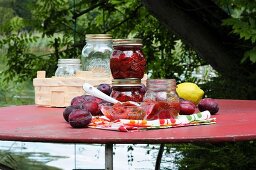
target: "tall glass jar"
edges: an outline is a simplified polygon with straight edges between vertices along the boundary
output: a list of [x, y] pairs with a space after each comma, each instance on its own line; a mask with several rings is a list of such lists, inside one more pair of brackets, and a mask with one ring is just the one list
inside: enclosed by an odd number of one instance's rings
[[144, 55], [142, 51], [142, 40], [140, 39], [114, 39], [113, 42], [113, 49], [114, 49], [110, 59], [110, 67], [113, 78], [116, 79], [135, 78], [142, 79], [144, 75], [146, 64], [146, 60]]
[[176, 80], [174, 79], [148, 79], [147, 82], [147, 90], [144, 99], [145, 102], [154, 103], [155, 105], [151, 113], [147, 118], [150, 119], [168, 119], [177, 117], [179, 113], [180, 109], [179, 97], [176, 93]]
[[100, 76], [106, 76], [110, 75], [110, 71], [109, 62], [112, 51], [113, 51], [112, 46], [112, 36], [109, 34], [87, 34], [86, 37], [86, 44], [83, 49], [81, 58], [82, 62], [82, 69], [85, 71], [92, 71], [93, 73], [97, 73]]
[[58, 77], [63, 77], [74, 76], [76, 72], [76, 71], [80, 71], [81, 69], [80, 59], [59, 59], [58, 62], [58, 67], [55, 72], [55, 76]]
[[119, 101], [124, 102], [129, 101], [142, 102], [145, 92], [145, 90], [142, 84], [140, 79], [113, 79], [112, 82], [112, 91], [110, 95], [112, 97], [118, 100]]

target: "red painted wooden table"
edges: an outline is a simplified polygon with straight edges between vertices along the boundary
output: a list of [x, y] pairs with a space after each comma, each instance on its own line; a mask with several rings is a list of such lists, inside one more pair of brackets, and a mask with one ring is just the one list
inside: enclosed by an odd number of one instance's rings
[[113, 156], [112, 154], [113, 144], [156, 144], [171, 143], [200, 142], [223, 142], [228, 141], [233, 142], [237, 141], [256, 140], [256, 100], [223, 100], [221, 99], [216, 101], [218, 102], [220, 109], [217, 115], [213, 116], [217, 118], [217, 123], [212, 125], [205, 125], [174, 128], [142, 131], [130, 132], [121, 132], [87, 128], [79, 129], [71, 128], [69, 124], [64, 121], [62, 114], [64, 108], [49, 108], [32, 105], [4, 107], [0, 108], [0, 140], [21, 141], [40, 142], [63, 143], [92, 143], [106, 144], [106, 168], [111, 169], [113, 166]]

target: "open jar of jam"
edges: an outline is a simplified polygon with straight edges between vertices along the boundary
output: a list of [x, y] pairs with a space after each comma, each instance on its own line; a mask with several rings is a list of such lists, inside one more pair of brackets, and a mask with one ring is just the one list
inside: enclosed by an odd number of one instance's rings
[[144, 55], [142, 51], [142, 43], [141, 39], [114, 39], [113, 42], [113, 51], [110, 60], [110, 68], [112, 75], [114, 79], [118, 79], [133, 78], [142, 79], [144, 75], [146, 64], [146, 60]]
[[112, 97], [121, 102], [132, 101], [138, 102], [142, 102], [145, 92], [145, 90], [144, 90], [140, 79], [113, 79], [112, 82], [112, 91], [110, 95]]
[[154, 107], [150, 115], [148, 115], [147, 119], [153, 120], [154, 119], [168, 119], [177, 117], [179, 113], [180, 109], [179, 97], [176, 93], [176, 80], [174, 79], [148, 79], [147, 82], [147, 90], [144, 99], [145, 102], [154, 103]]

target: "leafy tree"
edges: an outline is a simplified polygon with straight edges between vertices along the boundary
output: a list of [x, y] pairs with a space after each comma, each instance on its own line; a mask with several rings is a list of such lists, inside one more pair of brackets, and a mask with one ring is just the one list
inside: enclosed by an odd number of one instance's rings
[[256, 161], [254, 154], [255, 154], [255, 142], [249, 141], [250, 142], [220, 143], [213, 144], [207, 143], [203, 143], [193, 144], [175, 145], [177, 150], [173, 152], [178, 152], [182, 154], [182, 157], [177, 157], [174, 161], [178, 166], [180, 170], [187, 169], [193, 170], [202, 169], [230, 170], [237, 169], [235, 170], [251, 169], [255, 169], [256, 167], [255, 163]]
[[[242, 0], [240, 1], [227, 1], [223, 0], [217, 1], [213, 1], [209, 0], [205, 1], [196, 0], [188, 1], [183, 0], [165, 1], [167, 0], [155, 1], [151, 0], [147, 1], [144, 0], [143, 2], [159, 21], [165, 25], [168, 30], [173, 32], [180, 37], [187, 44], [197, 52], [197, 54], [218, 71], [220, 75], [217, 80], [218, 83], [215, 85], [211, 82], [206, 84], [205, 90], [210, 89], [211, 96], [215, 96], [223, 93], [227, 94], [226, 98], [232, 98], [255, 99], [256, 89], [256, 74], [254, 56], [254, 48], [255, 44], [254, 39], [254, 28], [253, 24], [250, 24], [255, 18], [254, 12], [256, 7], [255, 2]], [[244, 12], [236, 19], [231, 15], [239, 8], [244, 9]], [[240, 87], [246, 87], [246, 91], [240, 92]], [[225, 93], [226, 89], [232, 89], [229, 94]], [[244, 22], [249, 26], [245, 27]], [[229, 8], [230, 13], [226, 12]], [[221, 88], [225, 86], [225, 90]]]
[[232, 31], [230, 31], [234, 34], [237, 34], [240, 38], [241, 39], [248, 40], [250, 43], [250, 50], [246, 51], [242, 60], [244, 63], [247, 59], [254, 63], [256, 62], [256, 50], [255, 46], [256, 38], [256, 27], [255, 18], [256, 12], [255, 10], [256, 6], [256, 2], [254, 1], [248, 1], [244, 0], [236, 1], [232, 0], [228, 0], [226, 1], [219, 1], [218, 3], [222, 6], [223, 6], [225, 10], [231, 17], [226, 19], [223, 21], [223, 25], [231, 26], [232, 27]]
[[[200, 79], [193, 77], [192, 74], [196, 67], [210, 63], [219, 73], [218, 77], [202, 86], [208, 95], [212, 97], [241, 98], [255, 98], [255, 78], [254, 45], [253, 23], [254, 17], [253, 5], [255, 6], [254, 2], [238, 1], [217, 1], [213, 4], [210, 0], [201, 3], [197, 0], [191, 1], [172, 1], [169, 6], [175, 5], [181, 9], [185, 9], [187, 14], [193, 14], [191, 21], [200, 19], [202, 27], [194, 23], [194, 27], [184, 29], [187, 34], [182, 34], [177, 26], [186, 20], [180, 16], [172, 15], [177, 18], [170, 29], [167, 24], [153, 17], [143, 5], [151, 2], [150, 1], [142, 2], [134, 0], [121, 2], [113, 0], [109, 1], [105, 0], [94, 1], [76, 0], [67, 0], [49, 1], [45, 0], [21, 2], [16, 0], [8, 5], [14, 12], [15, 16], [5, 22], [1, 27], [3, 39], [0, 42], [0, 47], [8, 47], [7, 58], [8, 68], [3, 72], [5, 76], [6, 80], [11, 80], [16, 74], [20, 80], [35, 78], [37, 70], [46, 70], [49, 76], [53, 75], [59, 58], [76, 58], [80, 56], [81, 50], [85, 43], [85, 34], [92, 33], [112, 33], [114, 38], [138, 37], [143, 39], [144, 48], [148, 61], [148, 70], [153, 77], [164, 78], [175, 78], [178, 82], [186, 80], [192, 81], [200, 83]], [[37, 42], [46, 37], [52, 39], [47, 45], [53, 52], [38, 55], [30, 51], [31, 44]], [[211, 32], [213, 37], [220, 37], [221, 42], [207, 38], [201, 30], [207, 30], [208, 27]], [[176, 43], [179, 38], [190, 46], [183, 44], [180, 46]], [[236, 93], [242, 85], [246, 88], [242, 93]], [[220, 49], [219, 44], [223, 44], [226, 48]], [[240, 36], [238, 37], [228, 32], [230, 31]], [[228, 29], [224, 26], [232, 26], [233, 29]], [[239, 48], [235, 47], [235, 43], [239, 43]], [[35, 31], [41, 33], [38, 35], [33, 34]], [[235, 90], [227, 92], [226, 88]], [[238, 83], [231, 83], [236, 79]], [[179, 33], [174, 36], [172, 32]], [[170, 14], [165, 16], [170, 19]], [[196, 49], [196, 54], [191, 48]], [[247, 28], [243, 22], [247, 22]], [[197, 25], [200, 30], [196, 31]], [[166, 10], [171, 12], [176, 10]], [[229, 45], [225, 45], [224, 40]], [[20, 6], [23, 8], [16, 8]]]
[[[81, 50], [85, 43], [85, 34], [92, 33], [111, 33], [115, 38], [138, 37], [143, 38], [144, 50], [148, 59], [148, 69], [152, 74], [153, 77], [158, 77], [175, 78], [179, 81], [183, 70], [187, 70], [185, 74], [186, 78], [190, 77], [195, 66], [200, 66], [203, 62], [194, 52], [183, 45], [179, 46], [180, 53], [175, 52], [175, 46], [177, 38], [166, 30], [166, 28], [153, 17], [147, 11], [140, 2], [134, 0], [125, 2], [115, 1], [76, 1], [76, 5], [71, 1], [63, 0], [55, 1], [42, 0], [26, 5], [31, 8], [31, 17], [28, 18], [16, 16], [10, 21], [6, 23], [4, 38], [0, 43], [2, 46], [7, 44], [9, 50], [6, 54], [9, 68], [4, 73], [8, 81], [15, 75], [19, 75], [20, 80], [27, 79], [31, 79], [36, 76], [36, 71], [42, 69], [47, 70], [49, 76], [53, 74], [56, 67], [57, 58], [62, 58], [79, 57]], [[48, 46], [54, 49], [54, 53], [39, 55], [29, 52], [30, 44], [40, 40], [38, 36], [29, 33], [36, 31], [42, 33], [42, 37], [51, 37], [53, 40], [49, 42]], [[60, 32], [62, 36], [56, 37]], [[160, 67], [165, 69], [159, 71]], [[186, 62], [190, 62], [189, 64], [185, 65]], [[179, 63], [185, 63], [180, 66]]]

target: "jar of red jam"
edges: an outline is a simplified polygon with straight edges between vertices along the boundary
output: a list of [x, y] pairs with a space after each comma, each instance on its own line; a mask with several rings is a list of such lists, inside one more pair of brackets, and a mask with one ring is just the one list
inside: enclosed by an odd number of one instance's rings
[[144, 101], [150, 103], [154, 103], [154, 107], [152, 111], [148, 117], [146, 118], [150, 120], [157, 119], [168, 119], [177, 117], [179, 113], [180, 109], [179, 97], [176, 93], [176, 80], [174, 79], [148, 79], [147, 82], [147, 89], [146, 93], [144, 97]]
[[142, 79], [144, 75], [146, 64], [146, 60], [144, 55], [142, 51], [142, 43], [141, 39], [114, 39], [113, 42], [113, 50], [112, 55], [110, 59], [110, 67], [112, 75], [114, 79], [118, 79], [133, 78]]
[[142, 102], [145, 93], [145, 89], [144, 89], [140, 79], [113, 79], [112, 82], [112, 91], [110, 95], [112, 97], [119, 101], [124, 102], [129, 101]]

